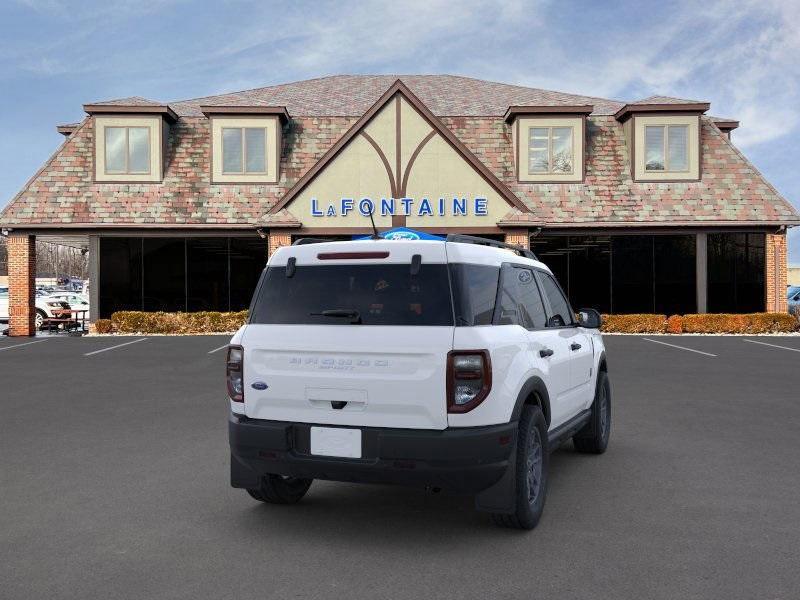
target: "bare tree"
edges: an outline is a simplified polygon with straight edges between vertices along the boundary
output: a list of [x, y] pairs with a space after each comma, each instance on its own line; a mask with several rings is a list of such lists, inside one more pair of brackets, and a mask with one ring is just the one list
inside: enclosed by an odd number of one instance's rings
[[[82, 249], [46, 242], [36, 242], [36, 268], [38, 277], [74, 277], [82, 279], [88, 278], [88, 255]], [[7, 238], [0, 236], [0, 275], [8, 275]]]

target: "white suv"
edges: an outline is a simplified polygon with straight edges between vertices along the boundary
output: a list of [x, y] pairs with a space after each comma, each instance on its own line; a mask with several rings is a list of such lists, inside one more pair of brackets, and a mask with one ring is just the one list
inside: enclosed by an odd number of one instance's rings
[[297, 503], [315, 479], [410, 484], [474, 494], [477, 508], [492, 513], [497, 524], [533, 529], [542, 514], [546, 494], [550, 451], [571, 437], [578, 452], [604, 453], [610, 434], [610, 389], [598, 312], [586, 308], [576, 317], [552, 273], [531, 252], [482, 238], [450, 235], [446, 241], [395, 241], [373, 240], [338, 242], [301, 240], [274, 253], [261, 277], [251, 305], [248, 322], [233, 337], [226, 362], [230, 406], [231, 483], [262, 502]]

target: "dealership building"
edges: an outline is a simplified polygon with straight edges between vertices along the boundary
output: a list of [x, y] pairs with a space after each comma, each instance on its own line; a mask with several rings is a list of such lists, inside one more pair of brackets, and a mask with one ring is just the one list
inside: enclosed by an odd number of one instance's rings
[[494, 238], [529, 248], [555, 272], [575, 306], [594, 307], [605, 313], [666, 313], [786, 311], [786, 228], [800, 224], [800, 216], [735, 146], [736, 120], [710, 116], [708, 102], [657, 96], [629, 102], [582, 96], [446, 75], [342, 75], [169, 103], [135, 97], [87, 104], [82, 122], [57, 127], [66, 140], [1, 213], [0, 224], [8, 237], [11, 335], [32, 335], [36, 239], [82, 247], [89, 251], [92, 316], [107, 317], [117, 310], [237, 310], [245, 308], [269, 253], [301, 236], [347, 239], [370, 232], [369, 213], [380, 229], [403, 227], [435, 234], [462, 233]]

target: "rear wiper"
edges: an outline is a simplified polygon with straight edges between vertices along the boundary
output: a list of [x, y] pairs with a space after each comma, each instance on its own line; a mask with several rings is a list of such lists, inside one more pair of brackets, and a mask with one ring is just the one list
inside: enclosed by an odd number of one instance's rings
[[310, 316], [319, 316], [341, 318], [351, 318], [351, 324], [361, 324], [362, 320], [359, 311], [352, 309], [330, 309], [328, 310], [324, 310], [320, 312], [311, 312]]

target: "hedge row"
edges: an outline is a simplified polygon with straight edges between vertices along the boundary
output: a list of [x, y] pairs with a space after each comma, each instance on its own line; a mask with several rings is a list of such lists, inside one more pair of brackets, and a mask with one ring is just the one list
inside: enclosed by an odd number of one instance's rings
[[800, 330], [800, 322], [796, 316], [785, 313], [753, 313], [751, 314], [692, 314], [671, 316], [652, 314], [604, 315], [602, 331], [612, 333], [668, 333], [672, 334], [689, 333], [728, 333], [749, 334], [791, 332]]
[[[214, 312], [210, 311], [187, 313], [150, 312], [132, 311], [120, 311], [112, 314], [110, 321], [111, 328], [115, 331], [121, 333], [152, 333], [175, 334], [204, 333], [222, 333], [235, 331], [243, 325], [247, 317], [247, 311], [231, 312]], [[96, 322], [96, 329], [100, 332], [98, 327]]]
[[[646, 314], [604, 315], [602, 331], [610, 333], [669, 333], [673, 334], [688, 333], [732, 333], [751, 334], [800, 331], [800, 322], [796, 316], [784, 313], [754, 313], [750, 314], [696, 314], [680, 315]], [[101, 318], [95, 322], [95, 330], [99, 333], [149, 333], [180, 334], [233, 332], [243, 325], [247, 317], [247, 311], [233, 312], [208, 312], [180, 313], [121, 311], [113, 314], [110, 320]]]

